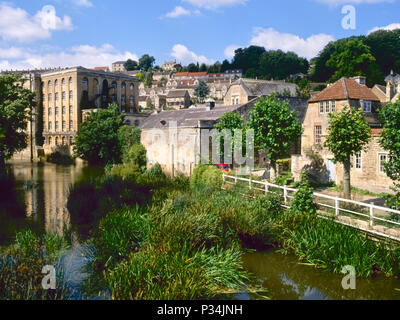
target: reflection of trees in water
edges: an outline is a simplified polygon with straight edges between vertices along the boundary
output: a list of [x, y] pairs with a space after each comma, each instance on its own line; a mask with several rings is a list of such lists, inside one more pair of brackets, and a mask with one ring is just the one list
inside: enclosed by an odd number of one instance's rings
[[356, 286], [356, 290], [344, 290], [341, 285], [341, 281], [344, 276], [332, 273], [325, 270], [317, 269], [311, 266], [301, 265], [295, 256], [288, 256], [274, 252], [256, 253], [246, 254], [244, 258], [246, 268], [257, 276], [257, 278], [263, 280], [263, 286], [270, 291], [266, 294], [274, 299], [318, 299], [325, 298], [338, 300], [345, 299], [353, 300], [392, 299], [400, 299], [400, 292], [393, 290], [400, 287], [400, 281], [393, 279], [385, 279], [381, 278], [373, 279], [357, 279]]

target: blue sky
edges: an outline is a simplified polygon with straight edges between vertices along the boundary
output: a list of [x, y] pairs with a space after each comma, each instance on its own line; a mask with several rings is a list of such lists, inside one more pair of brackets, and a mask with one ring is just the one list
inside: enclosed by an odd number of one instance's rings
[[[331, 40], [354, 35], [367, 34], [371, 29], [400, 27], [400, 0], [197, 0], [45, 0], [9, 0], [5, 2], [0, 0], [0, 70], [82, 65], [86, 67], [109, 66], [113, 61], [131, 58], [136, 59], [146, 52], [155, 56], [157, 65], [166, 60], [176, 59], [186, 64], [191, 62], [210, 63], [232, 57], [235, 48], [255, 44], [271, 49], [290, 50], [310, 59]], [[356, 8], [356, 30], [346, 30], [342, 28], [342, 7], [349, 4]]]

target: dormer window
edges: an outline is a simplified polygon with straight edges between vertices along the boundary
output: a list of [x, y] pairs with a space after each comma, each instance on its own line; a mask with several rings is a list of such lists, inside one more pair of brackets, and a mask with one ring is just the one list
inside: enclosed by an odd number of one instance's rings
[[368, 113], [372, 111], [372, 101], [366, 100], [360, 100], [360, 105], [362, 109], [362, 110], [364, 113]]

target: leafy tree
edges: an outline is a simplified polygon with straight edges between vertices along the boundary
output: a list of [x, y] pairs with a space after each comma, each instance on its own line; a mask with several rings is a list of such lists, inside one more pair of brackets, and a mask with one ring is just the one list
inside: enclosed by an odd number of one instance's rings
[[317, 214], [317, 207], [315, 203], [314, 190], [310, 185], [308, 181], [306, 172], [302, 170], [300, 181], [297, 187], [297, 190], [295, 194], [293, 199], [290, 204], [291, 210], [290, 208], [291, 213], [301, 216], [309, 218], [315, 218]]
[[141, 130], [137, 127], [130, 126], [126, 125], [124, 125], [119, 129], [118, 134], [119, 144], [121, 148], [121, 152], [122, 156], [121, 157], [124, 163], [130, 148], [134, 145], [139, 144], [140, 144], [141, 140]]
[[218, 60], [214, 65], [209, 66], [207, 71], [209, 72], [207, 73], [220, 73], [221, 71], [221, 64]]
[[144, 81], [145, 87], [150, 88], [152, 87], [153, 77], [153, 73], [151, 71], [147, 71], [149, 72], [146, 72], [145, 76], [145, 80]]
[[371, 48], [371, 52], [384, 75], [388, 75], [392, 69], [396, 72], [400, 72], [400, 64], [396, 63], [400, 61], [400, 30], [389, 31], [385, 30], [379, 30], [372, 33], [365, 37], [364, 42], [367, 45]]
[[137, 62], [133, 60], [129, 59], [125, 62], [124, 66], [127, 71], [132, 71], [137, 70], [139, 66]]
[[193, 63], [192, 63], [188, 65], [187, 68], [188, 72], [199, 72], [199, 69], [198, 65], [197, 65]]
[[[235, 146], [234, 135], [235, 130], [239, 129], [243, 129], [245, 128], [243, 118], [240, 114], [241, 113], [228, 112], [221, 117], [218, 122], [214, 127], [216, 129], [220, 132], [225, 129], [230, 130], [232, 139], [232, 143], [231, 146], [232, 150], [232, 154], [233, 154]], [[225, 142], [224, 137], [221, 137], [221, 150], [220, 155], [223, 156], [224, 154], [224, 148]]]
[[22, 86], [24, 80], [21, 75], [10, 75], [0, 76], [0, 170], [4, 169], [5, 161], [11, 158], [13, 154], [22, 150], [27, 147], [27, 136], [26, 131], [29, 117], [35, 104], [34, 100], [35, 94]]
[[381, 83], [383, 80], [383, 75], [380, 71], [375, 59], [371, 53], [369, 46], [365, 45], [360, 39], [351, 39], [337, 47], [335, 51], [331, 55], [326, 65], [336, 70], [330, 80], [332, 81], [336, 81], [342, 77], [350, 77], [359, 75], [366, 76], [369, 84]]
[[259, 65], [260, 58], [265, 51], [266, 51], [264, 47], [256, 46], [250, 46], [246, 48], [240, 48], [235, 51], [235, 55], [233, 59], [232, 64], [233, 68], [238, 69], [242, 69], [245, 74], [246, 74], [247, 70], [250, 69], [258, 69]]
[[231, 65], [229, 61], [225, 59], [222, 63], [221, 66], [220, 72], [224, 73], [226, 71], [231, 69]]
[[119, 163], [121, 159], [121, 150], [119, 134], [118, 135], [120, 128], [124, 126], [124, 116], [119, 112], [119, 108], [117, 104], [112, 104], [106, 109], [99, 110], [96, 112], [92, 112], [85, 121], [80, 126], [78, 130], [74, 145], [74, 155], [87, 161], [91, 164], [98, 164], [102, 165]]
[[288, 101], [277, 98], [276, 93], [264, 98], [260, 98], [254, 106], [254, 109], [249, 112], [250, 115], [248, 124], [251, 129], [254, 129], [255, 139], [255, 151], [266, 151], [267, 157], [270, 161], [271, 165], [271, 178], [274, 179], [276, 175], [276, 163], [278, 159], [288, 154], [293, 143], [296, 143], [303, 131], [302, 126], [295, 111], [291, 109]]
[[155, 58], [154, 57], [147, 54], [144, 54], [139, 60], [139, 69], [145, 71], [147, 71], [152, 68], [155, 62]]
[[343, 185], [345, 197], [350, 198], [351, 192], [350, 172], [351, 168], [351, 156], [366, 149], [367, 146], [371, 139], [371, 131], [368, 123], [363, 116], [362, 110], [353, 108], [345, 107], [341, 112], [329, 113], [329, 126], [327, 130], [327, 136], [324, 144], [333, 154], [336, 162], [342, 163], [344, 167]]
[[204, 102], [204, 99], [209, 95], [210, 91], [209, 87], [208, 86], [204, 80], [200, 80], [198, 85], [195, 89], [194, 91], [194, 95], [201, 101], [199, 102]]
[[385, 172], [391, 180], [392, 179], [395, 183], [394, 191], [396, 191], [396, 195], [390, 199], [391, 205], [394, 205], [395, 208], [400, 209], [400, 100], [395, 103], [389, 103], [381, 109], [379, 115], [383, 122], [383, 129], [380, 140], [380, 144], [385, 150], [389, 151], [389, 156], [384, 166]]
[[204, 62], [203, 64], [201, 64], [199, 71], [202, 72], [207, 72], [207, 66]]
[[129, 148], [128, 152], [125, 159], [124, 158], [124, 162], [132, 164], [137, 166], [141, 169], [139, 170], [145, 171], [147, 162], [147, 152], [145, 148], [142, 144], [138, 143], [140, 144], [136, 144]]

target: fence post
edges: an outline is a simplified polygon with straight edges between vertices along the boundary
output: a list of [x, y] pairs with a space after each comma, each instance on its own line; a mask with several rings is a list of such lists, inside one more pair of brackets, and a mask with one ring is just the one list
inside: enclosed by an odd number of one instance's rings
[[227, 183], [226, 182], [226, 177], [224, 173], [223, 175], [223, 184]]
[[339, 199], [340, 198], [336, 197], [335, 202], [335, 214], [337, 218], [340, 214]]
[[265, 182], [265, 194], [267, 195], [269, 191], [269, 187], [268, 182]]
[[371, 202], [370, 209], [370, 227], [373, 227], [374, 221], [374, 202]]
[[252, 187], [252, 179], [250, 175], [249, 184], [249, 188], [251, 191]]
[[287, 190], [285, 185], [284, 188], [284, 202], [286, 206], [287, 204], [288, 201], [287, 200]]

